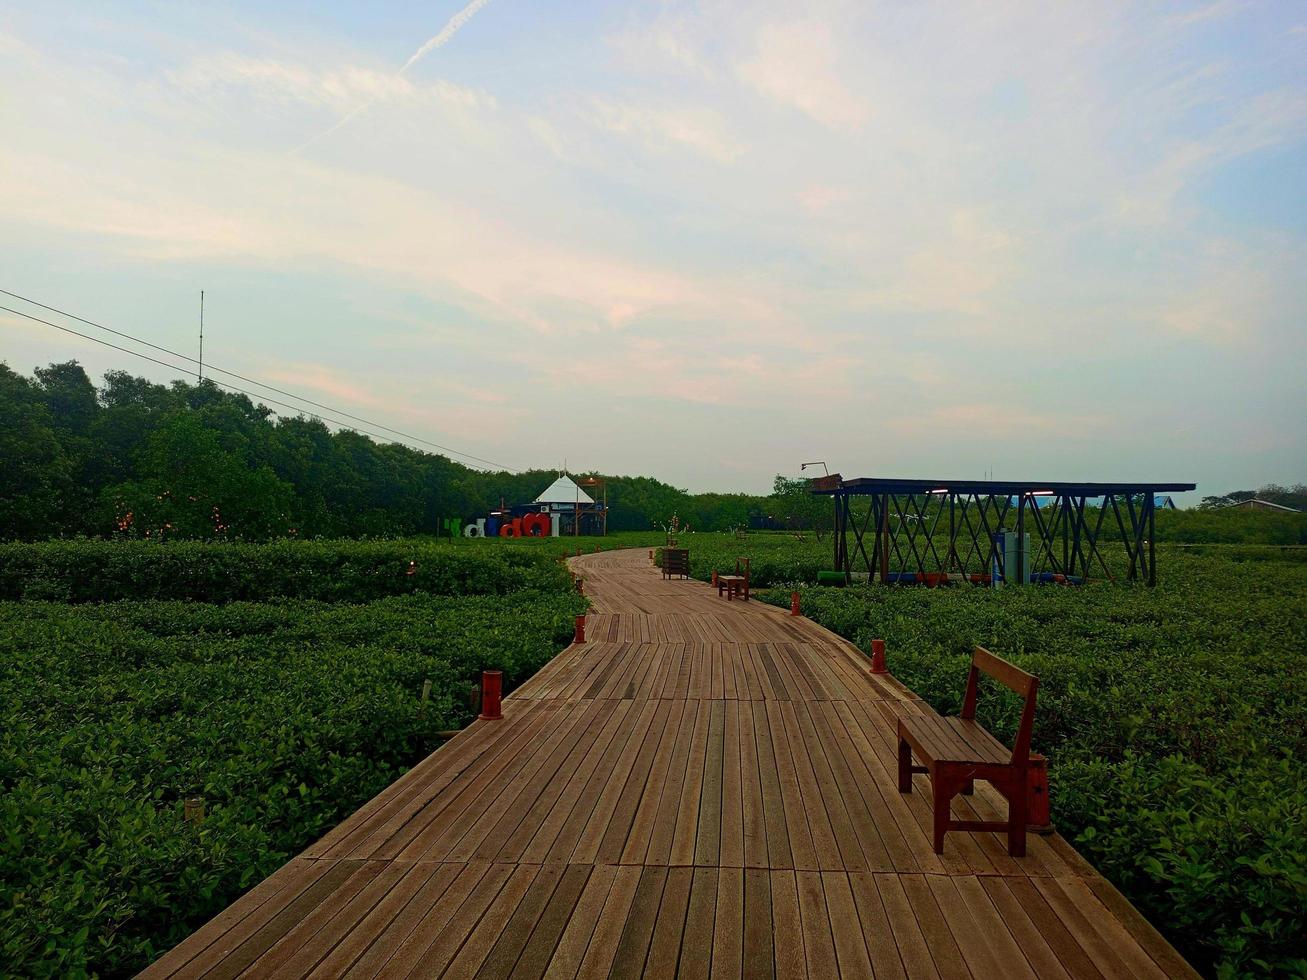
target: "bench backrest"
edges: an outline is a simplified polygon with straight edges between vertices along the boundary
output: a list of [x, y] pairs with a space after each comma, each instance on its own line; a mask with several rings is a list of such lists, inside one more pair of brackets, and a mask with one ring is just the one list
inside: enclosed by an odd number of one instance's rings
[[1012, 763], [1023, 766], [1028, 762], [1039, 678], [994, 655], [978, 645], [974, 650], [961, 715], [965, 719], [975, 719], [979, 674], [983, 672], [1011, 690], [1024, 700], [1024, 706], [1013, 750]]
[[735, 570], [735, 574], [742, 575], [746, 582], [749, 580], [749, 572], [750, 558], [741, 556], [737, 558]]

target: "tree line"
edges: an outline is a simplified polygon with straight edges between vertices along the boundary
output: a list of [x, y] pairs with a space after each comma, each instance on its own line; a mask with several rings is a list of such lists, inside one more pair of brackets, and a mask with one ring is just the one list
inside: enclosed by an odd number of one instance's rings
[[[530, 502], [557, 477], [553, 471], [484, 472], [442, 456], [328, 427], [314, 417], [282, 417], [244, 395], [226, 391], [211, 382], [158, 384], [123, 371], [108, 371], [98, 388], [75, 360], [37, 368], [31, 378], [0, 365], [0, 539], [30, 539], [67, 536], [166, 538], [380, 537], [439, 533], [501, 505]], [[673, 516], [692, 529], [829, 526], [830, 503], [807, 493], [806, 482], [778, 477], [771, 496], [715, 493], [692, 494], [650, 477], [603, 476], [608, 486], [609, 530], [645, 530], [667, 524]]]

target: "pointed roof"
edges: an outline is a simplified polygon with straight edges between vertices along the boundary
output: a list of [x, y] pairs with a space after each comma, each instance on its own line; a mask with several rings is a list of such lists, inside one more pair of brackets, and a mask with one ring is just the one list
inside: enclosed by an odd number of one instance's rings
[[571, 478], [565, 475], [560, 475], [558, 479], [537, 497], [534, 502], [551, 504], [556, 503], [570, 503], [595, 504], [594, 500], [582, 490], [578, 486]]

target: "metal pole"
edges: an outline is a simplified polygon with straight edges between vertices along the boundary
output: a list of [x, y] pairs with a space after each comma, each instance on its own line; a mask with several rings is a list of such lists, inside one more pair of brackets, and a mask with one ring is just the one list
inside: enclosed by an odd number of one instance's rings
[[948, 570], [952, 570], [958, 566], [956, 550], [955, 509], [955, 496], [951, 491], [948, 495], [949, 507], [949, 532], [950, 536], [948, 558]]
[[1155, 544], [1155, 501], [1154, 496], [1151, 491], [1148, 496], [1148, 558], [1149, 562], [1148, 579], [1148, 585], [1151, 587], [1156, 585]]
[[1025, 570], [1024, 527], [1024, 513], [1027, 496], [1024, 491], [1019, 493], [1018, 502], [1017, 529], [1017, 541], [1016, 584], [1020, 585], [1025, 583]]
[[882, 547], [880, 567], [882, 584], [888, 584], [889, 523], [888, 518], [889, 494], [885, 493], [881, 498]]
[[199, 339], [198, 380], [202, 382], [203, 378], [203, 352], [204, 330], [204, 290], [200, 291], [200, 314]]

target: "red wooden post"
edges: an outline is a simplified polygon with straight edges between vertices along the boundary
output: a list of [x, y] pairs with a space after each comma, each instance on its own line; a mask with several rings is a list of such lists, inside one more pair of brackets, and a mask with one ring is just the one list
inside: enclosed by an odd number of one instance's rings
[[872, 650], [872, 665], [870, 669], [870, 673], [875, 674], [883, 674], [888, 672], [885, 659], [885, 642], [881, 639], [873, 639], [871, 644]]
[[502, 672], [497, 670], [482, 671], [482, 710], [479, 716], [480, 720], [501, 720]]
[[1051, 833], [1053, 829], [1051, 822], [1051, 817], [1047, 773], [1047, 759], [1039, 753], [1031, 753], [1028, 769], [1028, 796], [1027, 819], [1028, 829], [1037, 833]]
[[585, 615], [579, 615], [575, 617], [574, 643], [580, 644], [585, 642]]
[[712, 586], [717, 588], [718, 584], [718, 571], [714, 569], [712, 573]]
[[599, 545], [595, 545], [594, 549], [594, 553], [598, 553], [602, 550], [601, 549]]
[[650, 561], [653, 562], [654, 560], [654, 550], [650, 548], [649, 555]]
[[800, 593], [797, 591], [792, 591], [791, 596], [791, 608], [790, 612], [791, 616], [800, 616]]

